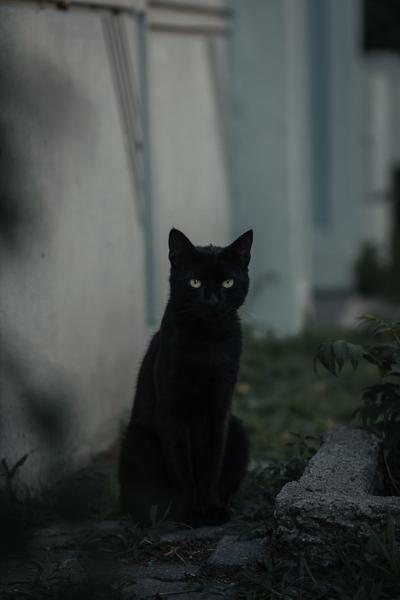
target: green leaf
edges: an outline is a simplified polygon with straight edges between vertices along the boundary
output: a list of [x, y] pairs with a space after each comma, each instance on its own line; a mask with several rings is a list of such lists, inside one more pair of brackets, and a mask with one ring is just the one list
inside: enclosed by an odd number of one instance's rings
[[347, 343], [347, 348], [348, 356], [354, 370], [357, 367], [361, 359], [364, 357], [365, 353], [365, 349], [360, 345], [353, 344], [351, 343]]
[[331, 373], [335, 376], [337, 375], [336, 370], [335, 359], [334, 355], [333, 348], [334, 341], [328, 339], [328, 341], [321, 343], [317, 350], [316, 355], [314, 361], [314, 366], [315, 368], [318, 361]]
[[314, 360], [314, 367], [318, 361], [331, 373], [336, 376], [340, 374], [347, 359], [355, 370], [360, 361], [365, 356], [365, 350], [362, 346], [350, 343], [344, 340], [328, 340], [325, 342], [321, 343], [317, 350]]
[[337, 372], [340, 374], [349, 353], [348, 347], [350, 344], [343, 340], [338, 340], [333, 343], [333, 349], [334, 359], [337, 365]]

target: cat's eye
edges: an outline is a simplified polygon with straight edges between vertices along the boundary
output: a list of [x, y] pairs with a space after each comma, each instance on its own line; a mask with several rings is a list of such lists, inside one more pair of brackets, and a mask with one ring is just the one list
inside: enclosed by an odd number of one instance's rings
[[227, 279], [222, 282], [222, 286], [225, 288], [231, 288], [234, 284], [234, 280], [232, 279]]
[[196, 289], [200, 288], [202, 284], [202, 282], [200, 280], [196, 279], [191, 279], [189, 283], [190, 283], [190, 286]]

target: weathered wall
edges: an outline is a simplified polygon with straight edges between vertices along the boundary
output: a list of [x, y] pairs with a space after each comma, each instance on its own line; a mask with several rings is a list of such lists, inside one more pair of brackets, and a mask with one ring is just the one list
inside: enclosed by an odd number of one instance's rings
[[0, 455], [11, 465], [25, 453], [29, 452], [29, 459], [21, 471], [25, 483], [35, 488], [62, 455], [66, 466], [104, 448], [116, 438], [122, 414], [131, 401], [137, 364], [147, 338], [144, 314], [143, 263], [143, 238], [124, 148], [123, 135], [103, 33], [102, 16], [98, 13], [82, 11], [58, 11], [25, 5], [16, 7], [0, 6], [0, 104], [1, 134], [0, 248], [1, 371], [0, 420]]
[[[0, 455], [11, 466], [27, 452], [30, 456], [19, 472], [20, 482], [34, 490], [61, 468], [71, 468], [116, 441], [122, 421], [130, 409], [138, 366], [153, 327], [158, 327], [166, 296], [168, 275], [167, 237], [170, 226], [180, 227], [197, 242], [228, 242], [230, 228], [219, 84], [224, 43], [220, 31], [221, 14], [195, 14], [159, 8], [152, 15], [70, 7], [67, 11], [33, 3], [0, 5], [0, 166], [2, 186], [0, 192]], [[211, 8], [221, 6], [218, 1], [209, 4]]]

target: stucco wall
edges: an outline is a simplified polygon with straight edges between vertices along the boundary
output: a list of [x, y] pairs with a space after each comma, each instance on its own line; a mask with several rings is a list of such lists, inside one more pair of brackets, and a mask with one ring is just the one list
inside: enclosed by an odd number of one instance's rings
[[123, 133], [104, 38], [102, 15], [91, 11], [60, 11], [23, 5], [15, 7], [0, 6], [0, 133], [1, 137], [0, 242], [1, 377], [0, 402], [0, 455], [11, 465], [25, 453], [29, 453], [28, 460], [20, 471], [24, 483], [32, 487], [45, 480], [61, 459], [66, 468], [103, 449], [116, 438], [122, 415], [131, 402], [137, 365], [147, 339], [145, 320], [143, 274], [143, 237], [124, 147]]

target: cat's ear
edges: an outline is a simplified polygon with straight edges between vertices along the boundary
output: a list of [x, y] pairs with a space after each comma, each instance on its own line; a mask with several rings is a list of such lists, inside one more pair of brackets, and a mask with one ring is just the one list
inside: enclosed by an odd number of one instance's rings
[[184, 261], [188, 257], [192, 254], [195, 248], [188, 238], [180, 231], [174, 228], [169, 232], [169, 259], [173, 267]]
[[249, 263], [251, 256], [251, 248], [253, 240], [253, 230], [248, 230], [240, 236], [226, 249], [234, 260], [237, 260], [242, 266], [247, 267]]

